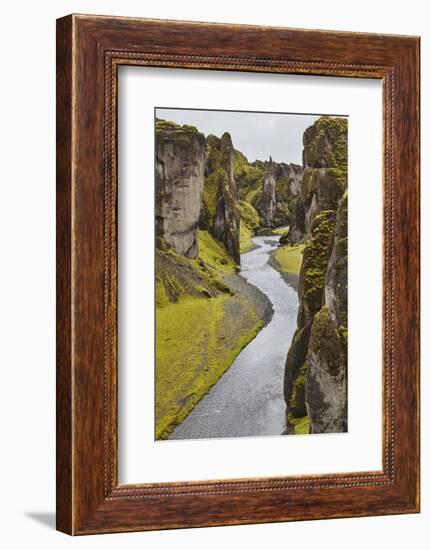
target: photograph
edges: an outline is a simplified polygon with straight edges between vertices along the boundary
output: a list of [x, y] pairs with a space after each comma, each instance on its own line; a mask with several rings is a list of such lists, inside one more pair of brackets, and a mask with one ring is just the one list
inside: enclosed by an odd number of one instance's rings
[[431, 396], [431, 284], [431, 165], [425, 153], [431, 150], [431, 30], [428, 2], [390, 0], [281, 2], [174, 0], [57, 0], [53, 2], [6, 2], [2, 5], [3, 77], [0, 93], [2, 140], [1, 284], [2, 446], [1, 542], [5, 550], [163, 550], [259, 550], [272, 546], [302, 550], [427, 549], [431, 522]]
[[341, 433], [348, 431], [348, 115], [191, 109], [156, 107], [155, 116], [155, 440], [176, 440]]

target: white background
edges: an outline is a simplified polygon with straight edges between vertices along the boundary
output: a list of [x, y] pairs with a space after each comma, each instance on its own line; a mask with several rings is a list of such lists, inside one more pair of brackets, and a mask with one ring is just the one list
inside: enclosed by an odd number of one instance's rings
[[[1, 180], [0, 223], [2, 269], [0, 287], [2, 384], [0, 401], [1, 435], [1, 543], [4, 548], [152, 548], [231, 548], [237, 545], [251, 549], [276, 545], [284, 547], [350, 549], [385, 546], [392, 549], [429, 548], [428, 532], [431, 520], [430, 433], [431, 397], [430, 393], [431, 329], [431, 256], [431, 210], [430, 165], [426, 152], [431, 151], [431, 116], [429, 100], [431, 96], [431, 33], [426, 1], [363, 0], [359, 2], [308, 0], [304, 2], [268, 1], [264, 3], [224, 0], [206, 3], [196, 0], [146, 2], [129, 0], [25, 2], [17, 1], [3, 4], [0, 36], [2, 41], [1, 134]], [[411, 34], [422, 35], [422, 125], [422, 176], [423, 308], [422, 385], [424, 389], [422, 413], [423, 436], [422, 515], [414, 515], [176, 531], [97, 536], [73, 539], [54, 531], [54, 401], [55, 364], [54, 342], [55, 156], [55, 18], [73, 11], [77, 12], [291, 26], [296, 27]]]
[[[382, 192], [382, 90], [380, 81], [345, 78], [332, 78], [197, 71], [136, 67], [121, 67], [119, 77], [119, 319], [119, 481], [125, 483], [196, 480], [293, 475], [316, 473], [381, 470], [382, 423], [381, 418], [382, 372], [381, 368]], [[348, 114], [349, 200], [349, 364], [348, 434], [312, 435], [297, 437], [261, 437], [166, 441], [154, 441], [154, 315], [153, 311], [154, 249], [154, 105], [281, 112], [280, 111]], [[367, 395], [367, 406], [364, 407], [363, 395]], [[367, 288], [367, 300], [362, 299]]]

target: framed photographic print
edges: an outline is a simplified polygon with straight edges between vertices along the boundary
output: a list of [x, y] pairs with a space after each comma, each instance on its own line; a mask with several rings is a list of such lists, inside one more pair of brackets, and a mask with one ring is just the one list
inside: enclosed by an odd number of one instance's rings
[[82, 534], [419, 512], [419, 39], [415, 37], [76, 15], [57, 21], [57, 529], [70, 534]]

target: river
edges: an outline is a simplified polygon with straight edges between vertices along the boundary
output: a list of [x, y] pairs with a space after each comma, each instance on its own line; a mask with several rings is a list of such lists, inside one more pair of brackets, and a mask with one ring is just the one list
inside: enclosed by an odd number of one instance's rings
[[268, 262], [269, 254], [278, 243], [279, 236], [259, 236], [252, 239], [258, 248], [241, 255], [241, 276], [267, 296], [273, 305], [274, 313], [271, 320], [239, 354], [229, 369], [203, 398], [181, 424], [171, 434], [170, 439], [191, 439], [281, 435], [285, 429], [285, 404], [283, 396], [283, 381], [285, 360], [296, 326], [298, 307], [298, 298], [297, 293]]

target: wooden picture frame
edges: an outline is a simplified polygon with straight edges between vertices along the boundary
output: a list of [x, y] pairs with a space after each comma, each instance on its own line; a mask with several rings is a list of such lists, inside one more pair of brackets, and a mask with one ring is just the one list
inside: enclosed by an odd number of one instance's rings
[[[72, 535], [111, 532], [270, 522], [419, 512], [419, 38], [415, 37], [249, 26], [75, 15], [57, 20], [57, 529]], [[147, 66], [382, 79], [383, 87], [384, 166], [383, 393], [383, 469], [378, 471], [252, 479], [134, 485], [119, 485], [117, 475], [117, 347], [116, 135], [117, 67], [124, 64]]]

